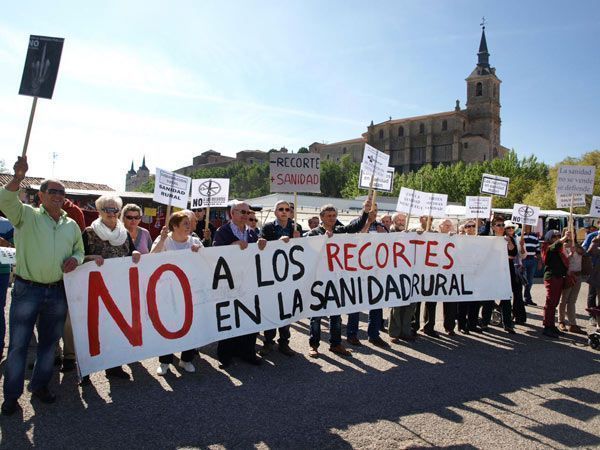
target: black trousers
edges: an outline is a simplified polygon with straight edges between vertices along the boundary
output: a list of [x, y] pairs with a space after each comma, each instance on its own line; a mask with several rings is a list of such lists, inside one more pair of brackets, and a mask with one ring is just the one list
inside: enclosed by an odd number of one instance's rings
[[444, 329], [447, 331], [452, 331], [455, 329], [458, 312], [458, 302], [444, 302], [443, 305]]
[[[501, 300], [500, 302], [503, 324], [503, 328], [513, 328], [511, 301], [509, 300]], [[484, 301], [480, 302], [482, 305], [482, 325], [487, 326], [490, 324], [492, 313], [496, 305], [495, 301]]]
[[278, 345], [288, 345], [291, 335], [290, 329], [290, 325], [286, 325], [277, 329], [266, 330], [264, 331], [265, 343], [270, 341], [270, 343], [274, 342], [276, 335], [278, 329], [279, 334]]
[[[434, 329], [436, 312], [437, 302], [425, 302], [424, 325], [423, 329], [426, 331], [433, 331]], [[415, 311], [414, 318], [411, 324], [413, 330], [417, 332], [420, 328], [421, 302], [416, 303], [416, 307]]]
[[246, 335], [240, 336], [223, 340], [218, 342], [217, 353], [218, 358], [221, 363], [229, 363], [234, 356], [247, 360], [252, 360], [256, 358], [256, 347], [255, 349], [257, 333], [253, 333]]
[[[191, 362], [197, 353], [198, 352], [194, 349], [190, 350], [182, 351], [181, 355], [180, 360], [184, 362]], [[171, 364], [173, 363], [174, 355], [172, 354], [167, 354], [169, 355], [164, 355], [159, 357], [159, 362], [162, 364]]]
[[458, 326], [460, 330], [473, 330], [477, 327], [478, 323], [478, 315], [480, 304], [477, 300], [472, 302], [458, 302]]
[[513, 263], [509, 259], [509, 268], [511, 280], [511, 286], [513, 294], [513, 302], [512, 311], [514, 315], [515, 321], [519, 323], [526, 323], [526, 311], [524, 302], [523, 297], [523, 290], [521, 282], [517, 274], [516, 273], [516, 269]]

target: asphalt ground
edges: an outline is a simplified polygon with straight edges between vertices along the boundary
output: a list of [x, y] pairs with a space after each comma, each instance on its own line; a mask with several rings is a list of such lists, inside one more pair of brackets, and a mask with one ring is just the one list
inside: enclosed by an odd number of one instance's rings
[[[376, 348], [366, 343], [366, 315], [361, 316], [361, 337], [366, 345], [354, 349], [352, 358], [338, 357], [327, 350], [328, 329], [325, 325], [320, 359], [308, 359], [308, 320], [293, 324], [291, 347], [300, 353], [290, 358], [274, 351], [259, 368], [236, 361], [226, 372], [218, 368], [215, 343], [202, 349], [195, 374], [182, 373], [174, 366], [166, 377], [156, 376], [157, 358], [129, 365], [133, 381], [108, 381], [102, 373], [91, 375], [92, 385], [79, 387], [74, 372], [56, 375], [50, 387], [59, 396], [55, 405], [42, 404], [26, 392], [19, 401], [22, 409], [10, 417], [0, 416], [1, 448], [234, 448], [380, 448], [497, 448], [600, 448], [600, 351], [588, 347], [584, 336], [571, 335], [554, 341], [541, 335], [541, 318], [544, 295], [542, 284], [533, 287], [535, 307], [528, 307], [528, 325], [517, 326], [517, 335], [509, 335], [498, 327], [482, 335], [433, 338], [421, 335], [414, 344], [393, 345], [389, 351]], [[586, 284], [578, 298], [578, 323], [588, 325], [585, 309]], [[436, 329], [443, 332], [441, 307], [438, 308]]]

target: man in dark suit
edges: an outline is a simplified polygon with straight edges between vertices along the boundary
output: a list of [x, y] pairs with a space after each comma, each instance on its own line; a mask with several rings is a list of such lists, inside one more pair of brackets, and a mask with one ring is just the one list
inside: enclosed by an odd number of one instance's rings
[[[267, 242], [258, 236], [254, 229], [247, 225], [250, 208], [248, 204], [242, 201], [234, 201], [230, 207], [230, 221], [223, 225], [215, 232], [213, 246], [238, 245], [243, 250], [247, 248], [249, 243], [258, 243], [259, 249], [263, 250]], [[250, 334], [226, 339], [218, 342], [217, 353], [222, 368], [229, 366], [234, 356], [238, 357], [247, 362], [254, 365], [261, 365], [262, 359], [257, 356], [255, 348], [257, 333]]]

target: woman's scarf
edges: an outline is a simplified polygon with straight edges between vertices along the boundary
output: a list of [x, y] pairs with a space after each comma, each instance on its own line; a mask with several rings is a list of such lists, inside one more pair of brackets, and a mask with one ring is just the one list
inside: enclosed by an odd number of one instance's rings
[[128, 237], [128, 233], [126, 229], [123, 224], [119, 221], [117, 221], [117, 224], [114, 230], [112, 230], [105, 225], [100, 218], [98, 218], [92, 222], [91, 227], [92, 229], [99, 238], [104, 241], [108, 241], [112, 246], [120, 246], [124, 244]]

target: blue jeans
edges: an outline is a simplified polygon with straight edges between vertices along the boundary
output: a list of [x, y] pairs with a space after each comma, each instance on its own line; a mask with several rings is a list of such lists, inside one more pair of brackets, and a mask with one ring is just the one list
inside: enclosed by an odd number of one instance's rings
[[[383, 319], [383, 309], [374, 309], [369, 311], [368, 326], [367, 332], [369, 339], [375, 339], [380, 337], [380, 330]], [[346, 331], [347, 338], [357, 337], [359, 326], [359, 312], [355, 313], [348, 314], [348, 321]]]
[[[334, 347], [341, 344], [341, 315], [329, 316], [330, 326], [330, 346]], [[322, 317], [313, 317], [310, 321], [310, 332], [309, 345], [314, 348], [318, 348], [321, 338], [321, 321]]]
[[7, 293], [7, 290], [9, 282], [10, 274], [6, 273], [7, 274], [0, 274], [0, 306], [1, 310], [0, 325], [0, 334], [1, 342], [0, 355], [3, 355], [4, 351], [5, 337], [6, 326], [5, 319], [5, 309]]
[[55, 347], [62, 334], [67, 311], [67, 303], [63, 286], [48, 287], [34, 286], [16, 279], [12, 291], [12, 298], [9, 316], [9, 350], [4, 373], [4, 399], [18, 399], [23, 392], [24, 378], [28, 347], [37, 321], [38, 341], [36, 361], [34, 367], [29, 387], [33, 391], [46, 387], [52, 378]]
[[522, 263], [524, 268], [528, 284], [524, 289], [524, 300], [528, 303], [532, 301], [531, 293], [531, 289], [533, 282], [537, 266], [537, 259], [530, 257], [526, 257], [528, 258], [523, 259]]

